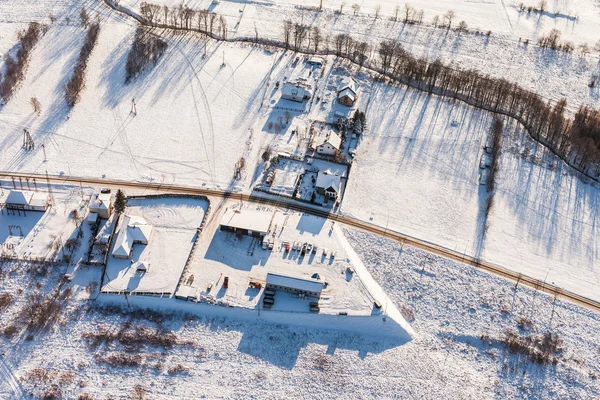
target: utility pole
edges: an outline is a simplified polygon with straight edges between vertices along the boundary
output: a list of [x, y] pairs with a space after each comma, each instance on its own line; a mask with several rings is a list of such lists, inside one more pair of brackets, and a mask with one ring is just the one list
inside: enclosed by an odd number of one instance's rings
[[44, 161], [47, 161], [46, 150], [45, 151], [45, 146], [46, 145], [42, 144], [42, 147], [44, 155]]
[[132, 98], [132, 107], [130, 113], [132, 113], [135, 115], [133, 116], [137, 115], [137, 110], [135, 100], [136, 99]]
[[54, 197], [50, 183], [49, 176], [47, 170], [46, 171], [46, 178], [48, 190], [49, 199], [51, 208], [54, 208], [55, 201]]

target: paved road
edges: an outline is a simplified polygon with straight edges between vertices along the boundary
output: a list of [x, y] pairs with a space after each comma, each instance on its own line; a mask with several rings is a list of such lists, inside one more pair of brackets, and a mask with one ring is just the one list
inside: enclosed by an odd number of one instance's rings
[[[146, 189], [154, 192], [201, 195], [272, 205], [321, 217], [370, 232], [455, 261], [467, 264], [502, 277], [547, 293], [557, 297], [588, 308], [600, 312], [600, 302], [593, 300], [542, 281], [510, 270], [499, 265], [483, 261], [471, 256], [419, 239], [351, 217], [334, 213], [319, 207], [284, 198], [274, 198], [273, 196], [248, 194], [217, 189], [211, 189], [159, 183], [149, 183], [66, 176], [48, 176], [51, 183], [77, 185], [83, 184], [91, 186], [119, 188], [126, 189]], [[0, 178], [6, 179], [15, 178], [35, 178], [38, 183], [45, 182], [46, 176], [39, 174], [28, 174], [4, 172], [0, 172]]]

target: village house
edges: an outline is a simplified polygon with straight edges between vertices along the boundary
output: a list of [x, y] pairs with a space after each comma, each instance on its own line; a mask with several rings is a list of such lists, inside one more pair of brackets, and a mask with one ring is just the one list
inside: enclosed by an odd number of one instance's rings
[[101, 193], [99, 194], [95, 194], [90, 202], [89, 209], [90, 214], [96, 213], [100, 218], [108, 219], [110, 215], [111, 211], [111, 197], [110, 193]]
[[354, 79], [350, 78], [343, 82], [344, 83], [338, 91], [337, 98], [340, 104], [351, 107], [354, 106], [357, 99], [358, 91], [358, 85]]
[[341, 182], [341, 178], [339, 175], [332, 173], [329, 169], [324, 171], [319, 171], [316, 181], [316, 191], [327, 199], [337, 199], [340, 189]]
[[281, 98], [298, 102], [302, 102], [306, 99], [310, 99], [312, 95], [311, 91], [304, 85], [300, 83], [294, 83], [288, 82], [283, 85]]
[[331, 130], [327, 134], [324, 141], [316, 146], [315, 149], [318, 154], [332, 156], [336, 156], [341, 149], [342, 138], [335, 132]]
[[152, 232], [152, 225], [148, 224], [146, 220], [142, 217], [125, 215], [122, 220], [121, 226], [116, 240], [112, 254], [114, 258], [129, 258], [134, 245], [139, 244], [147, 245], [149, 243]]

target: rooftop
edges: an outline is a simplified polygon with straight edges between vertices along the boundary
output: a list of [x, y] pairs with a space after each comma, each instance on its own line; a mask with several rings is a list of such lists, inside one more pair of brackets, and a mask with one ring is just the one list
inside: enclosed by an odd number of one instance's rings
[[322, 188], [327, 189], [331, 187], [337, 192], [339, 192], [340, 186], [340, 175], [334, 174], [329, 170], [319, 171], [316, 182], [316, 186]]
[[152, 226], [148, 224], [143, 217], [124, 215], [121, 228], [115, 241], [114, 249], [112, 253], [113, 255], [122, 256], [129, 256], [134, 243], [137, 242], [148, 243], [152, 230]]
[[267, 273], [266, 279], [266, 283], [269, 284], [291, 288], [299, 290], [321, 293], [324, 284], [320, 281], [314, 279], [281, 274]]
[[270, 226], [273, 213], [269, 213], [246, 209], [241, 210], [232, 208], [225, 211], [220, 223], [220, 224], [225, 226], [249, 230], [256, 232], [267, 232]]

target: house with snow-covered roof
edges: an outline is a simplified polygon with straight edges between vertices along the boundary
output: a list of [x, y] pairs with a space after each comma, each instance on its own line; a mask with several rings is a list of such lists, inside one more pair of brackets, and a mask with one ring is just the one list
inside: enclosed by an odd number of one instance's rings
[[327, 134], [324, 141], [321, 143], [316, 145], [315, 149], [318, 154], [334, 156], [341, 150], [341, 144], [342, 140], [340, 136], [334, 131], [330, 130]]
[[112, 253], [113, 257], [118, 258], [129, 258], [131, 254], [134, 245], [137, 244], [147, 245], [150, 240], [152, 232], [152, 225], [148, 224], [143, 217], [125, 215], [123, 218], [120, 229], [117, 236]]
[[340, 191], [341, 179], [339, 175], [334, 173], [329, 170], [319, 171], [316, 181], [316, 191], [327, 198], [331, 198], [333, 199], [337, 198]]
[[36, 211], [45, 211], [48, 207], [49, 203], [48, 199], [49, 197], [47, 193], [26, 191], [11, 190], [1, 202], [7, 209], [13, 210]]
[[101, 218], [108, 219], [110, 215], [111, 211], [111, 197], [110, 193], [102, 193], [98, 194], [95, 194], [90, 202], [89, 207], [89, 213], [95, 213]]
[[354, 79], [348, 78], [338, 90], [337, 98], [340, 104], [342, 104], [351, 107], [354, 105], [357, 99], [358, 91], [358, 85]]

